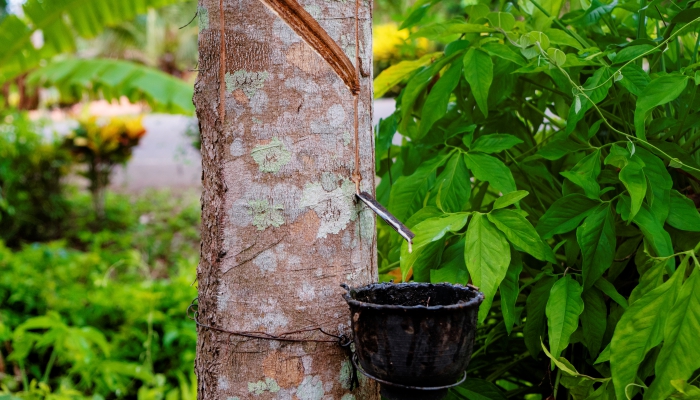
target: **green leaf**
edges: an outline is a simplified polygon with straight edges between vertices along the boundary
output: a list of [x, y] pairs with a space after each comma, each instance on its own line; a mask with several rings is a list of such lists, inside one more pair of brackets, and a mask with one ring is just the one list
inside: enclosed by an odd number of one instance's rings
[[670, 192], [673, 185], [673, 181], [662, 160], [645, 149], [638, 146], [635, 153], [645, 164], [643, 168], [645, 176], [648, 180], [650, 190], [653, 195], [653, 200], [651, 201], [650, 208], [653, 215], [659, 222], [665, 221], [669, 212], [671, 199]]
[[576, 228], [601, 202], [592, 200], [587, 197], [577, 193], [572, 193], [559, 199], [550, 206], [540, 220], [537, 226], [537, 230], [543, 239], [548, 239], [552, 237], [556, 234], [566, 233]]
[[473, 151], [477, 151], [489, 154], [496, 153], [509, 149], [518, 144], [523, 143], [521, 139], [509, 134], [490, 134], [479, 137], [469, 148]]
[[434, 53], [429, 53], [417, 60], [403, 61], [389, 67], [381, 72], [374, 80], [374, 98], [380, 98], [395, 86], [400, 83], [416, 70], [429, 64], [435, 59], [439, 57], [441, 53], [438, 52]]
[[561, 139], [555, 139], [549, 142], [540, 149], [536, 154], [548, 160], [557, 160], [569, 154], [588, 148], [588, 146], [579, 143], [565, 137]]
[[418, 2], [417, 7], [413, 9], [406, 19], [402, 23], [399, 27], [399, 30], [410, 28], [418, 24], [424, 18], [428, 11], [436, 2], [428, 2], [423, 4], [419, 4], [422, 2]]
[[665, 104], [677, 98], [686, 87], [689, 77], [681, 75], [663, 75], [651, 81], [646, 87], [637, 99], [636, 108], [634, 114], [634, 123], [637, 137], [646, 141], [645, 126], [645, 120], [649, 112], [657, 106]]
[[578, 50], [584, 50], [580, 43], [574, 38], [563, 30], [557, 29], [545, 29], [544, 32], [547, 36], [552, 44], [561, 46], [564, 45], [572, 47]]
[[549, 246], [540, 239], [539, 235], [533, 226], [520, 213], [507, 209], [495, 210], [488, 214], [488, 218], [496, 227], [502, 231], [511, 243], [539, 260], [545, 261], [556, 262], [553, 254]]
[[462, 211], [465, 206], [469, 201], [471, 192], [471, 183], [469, 177], [469, 172], [463, 160], [462, 153], [456, 152], [449, 160], [444, 169], [438, 177], [436, 181], [436, 185], [439, 189], [437, 200], [440, 208], [446, 212], [457, 212]]
[[628, 91], [636, 96], [640, 96], [643, 91], [649, 83], [650, 79], [648, 75], [641, 67], [636, 64], [632, 63], [621, 69], [623, 79], [619, 81], [619, 84], [628, 90]]
[[[632, 220], [639, 227], [647, 242], [653, 250], [655, 256], [660, 257], [670, 256], [673, 252], [673, 248], [670, 236], [664, 229], [662, 223], [655, 218], [650, 209], [646, 204], [642, 204], [642, 206], [637, 214]], [[630, 207], [630, 198], [624, 195], [620, 197], [617, 206], [617, 210], [623, 219], [627, 219]], [[672, 263], [671, 259], [668, 263]]]
[[649, 44], [641, 44], [643, 45], [628, 46], [624, 48], [619, 52], [616, 55], [613, 61], [613, 64], [622, 64], [628, 61], [635, 59], [641, 55], [646, 53], [655, 47]]
[[673, 24], [694, 22], [698, 18], [700, 18], [700, 9], [696, 8], [690, 8], [681, 11], [675, 15], [671, 21]]
[[524, 66], [526, 64], [525, 61], [521, 55], [513, 51], [511, 48], [504, 44], [494, 42], [490, 42], [483, 45], [482, 49], [488, 52], [492, 56], [498, 57], [512, 62], [520, 66]]
[[626, 310], [628, 307], [628, 303], [626, 299], [618, 292], [614, 285], [604, 278], [600, 277], [595, 283], [595, 287], [599, 289], [624, 309]]
[[454, 53], [440, 57], [430, 64], [417, 72], [409, 79], [400, 97], [400, 104], [397, 102], [401, 115], [400, 131], [405, 132], [409, 121], [413, 121], [413, 114], [416, 101], [424, 92], [429, 83], [433, 80], [435, 75], [439, 73], [446, 65], [450, 63], [463, 52], [459, 50]]
[[515, 182], [511, 172], [503, 162], [492, 156], [480, 153], [470, 152], [464, 155], [466, 165], [471, 171], [475, 178], [482, 182], [486, 181], [497, 190], [504, 194], [512, 192], [516, 190]]
[[493, 77], [493, 63], [489, 54], [482, 50], [473, 47], [468, 50], [463, 59], [464, 69], [464, 75], [471, 88], [471, 91], [481, 112], [488, 117], [488, 97], [489, 89], [492, 83]]
[[94, 97], [101, 95], [110, 100], [126, 97], [133, 102], [144, 100], [156, 111], [189, 114], [194, 113], [194, 106], [192, 102], [193, 88], [191, 84], [153, 68], [134, 63], [129, 61], [106, 59], [83, 59], [75, 58], [50, 63], [45, 67], [35, 70], [28, 79], [45, 87], [55, 87], [63, 99], [71, 100], [87, 95]]
[[495, 200], [493, 207], [493, 209], [501, 209], [516, 203], [529, 194], [529, 192], [523, 190], [519, 190], [514, 192], [509, 193]]
[[470, 400], [506, 400], [506, 398], [502, 391], [493, 383], [481, 379], [473, 378], [467, 378], [463, 384], [450, 390], [454, 390], [460, 395]]
[[391, 192], [388, 209], [396, 218], [402, 221], [406, 220], [413, 212], [422, 208], [424, 199], [428, 191], [434, 180], [436, 170], [446, 162], [451, 153], [440, 155], [425, 162], [410, 176], [403, 176], [398, 179], [391, 188]]
[[493, 12], [488, 14], [487, 18], [492, 26], [495, 27], [500, 28], [505, 31], [511, 31], [515, 24], [515, 19], [513, 15], [509, 13], [503, 12]]
[[444, 251], [442, 255], [442, 264], [439, 269], [430, 269], [430, 283], [436, 283], [448, 282], [449, 283], [465, 285], [469, 283], [469, 277], [464, 258], [465, 240], [463, 236], [459, 241], [448, 246]]
[[466, 264], [474, 285], [478, 286], [484, 295], [484, 300], [479, 309], [479, 322], [483, 321], [488, 314], [494, 296], [501, 282], [506, 275], [511, 258], [509, 246], [505, 237], [488, 219], [484, 214], [475, 213], [467, 229], [464, 255]]
[[603, 274], [608, 269], [612, 263], [616, 246], [616, 240], [614, 222], [614, 217], [608, 202], [600, 205], [589, 215], [581, 226], [577, 230], [576, 234], [578, 243], [581, 249], [583, 259], [582, 264], [584, 287], [588, 290]]
[[570, 133], [574, 131], [576, 125], [593, 106], [592, 102], [597, 104], [606, 98], [609, 90], [612, 86], [614, 80], [610, 79], [611, 75], [609, 67], [602, 67], [595, 71], [593, 75], [587, 79], [583, 86], [585, 90], [584, 92], [589, 98], [577, 93], [577, 98], [580, 99], [580, 107], [570, 107], [569, 116], [567, 122], [566, 132]]
[[551, 353], [554, 358], [558, 358], [561, 352], [568, 346], [571, 334], [577, 329], [579, 317], [584, 309], [584, 303], [581, 297], [582, 291], [580, 284], [568, 275], [557, 281], [552, 287], [546, 307], [546, 314], [548, 321], [548, 334]]
[[566, 54], [560, 50], [555, 48], [550, 48], [547, 50], [547, 54], [551, 62], [552, 63], [557, 66], [563, 66], [566, 62], [567, 61]]
[[598, 199], [599, 197], [600, 187], [597, 181], [598, 176], [600, 175], [601, 169], [600, 157], [601, 153], [599, 149], [598, 149], [582, 159], [569, 171], [560, 172], [561, 175], [568, 179], [573, 183], [584, 189], [586, 196], [592, 199]]
[[619, 178], [629, 193], [631, 198], [631, 208], [628, 220], [630, 222], [639, 211], [644, 200], [647, 190], [647, 181], [643, 171], [643, 165], [639, 162], [630, 162], [620, 170]]
[[519, 277], [523, 267], [520, 253], [511, 249], [511, 261], [504, 279], [500, 284], [501, 306], [505, 327], [509, 335], [515, 322], [516, 312], [515, 307], [519, 291]]
[[584, 309], [580, 317], [582, 326], [585, 343], [591, 357], [595, 358], [598, 354], [602, 345], [604, 332], [605, 334], [607, 319], [607, 307], [601, 291], [595, 288], [591, 288], [583, 292]]
[[671, 383], [676, 390], [681, 394], [679, 395], [675, 395], [672, 397], [687, 400], [700, 400], [700, 388], [687, 383], [685, 380], [672, 380]]
[[462, 66], [458, 63], [453, 63], [431, 89], [427, 97], [423, 108], [418, 136], [415, 138], [419, 139], [425, 136], [436, 122], [446, 114], [450, 96], [452, 92], [458, 85], [461, 75]]
[[430, 269], [438, 267], [440, 261], [435, 259], [435, 253], [439, 251], [441, 253], [444, 248], [444, 242], [442, 240], [448, 232], [455, 232], [463, 228], [466, 224], [470, 214], [468, 213], [459, 213], [455, 214], [450, 214], [443, 217], [433, 218], [426, 219], [412, 228], [417, 233], [413, 241], [413, 249], [412, 254], [408, 252], [407, 242], [403, 242], [401, 248], [400, 264], [403, 281], [408, 275], [409, 271], [413, 268], [414, 277], [423, 277], [418, 281], [427, 281], [430, 277]]
[[635, 382], [638, 369], [646, 354], [663, 340], [663, 332], [669, 312], [675, 301], [680, 289], [686, 265], [682, 263], [678, 269], [668, 281], [645, 295], [630, 306], [623, 314], [615, 329], [610, 346], [610, 366], [617, 399], [626, 399], [627, 386]]
[[700, 266], [696, 266], [681, 289], [677, 299], [670, 311], [664, 330], [664, 344], [657, 358], [655, 368], [656, 377], [644, 395], [644, 399], [665, 399], [675, 391], [670, 380], [687, 380], [700, 366], [700, 346], [698, 346], [698, 334], [700, 330]]
[[696, 232], [700, 232], [700, 214], [696, 208], [694, 202], [674, 189], [671, 193], [670, 210], [666, 222], [674, 228], [686, 231]]
[[409, 39], [423, 38], [439, 41], [442, 39], [450, 38], [451, 35], [477, 33], [490, 32], [494, 32], [494, 29], [481, 24], [475, 24], [467, 23], [462, 19], [451, 19], [453, 20], [435, 22], [422, 27], [417, 31], [413, 33], [409, 37]]
[[550, 295], [550, 291], [556, 280], [554, 276], [545, 275], [535, 285], [528, 296], [526, 302], [526, 313], [527, 317], [524, 328], [524, 338], [526, 346], [533, 357], [536, 357], [541, 350], [541, 337], [543, 336], [546, 324], [545, 317], [546, 306]]

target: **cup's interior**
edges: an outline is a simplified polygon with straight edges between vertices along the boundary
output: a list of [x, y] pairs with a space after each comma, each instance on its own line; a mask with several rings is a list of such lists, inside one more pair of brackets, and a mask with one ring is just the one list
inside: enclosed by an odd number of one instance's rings
[[457, 286], [442, 284], [433, 285], [425, 284], [374, 284], [357, 290], [350, 294], [354, 300], [367, 303], [383, 305], [418, 306], [444, 306], [467, 302], [472, 299], [477, 295], [477, 291], [469, 287]]

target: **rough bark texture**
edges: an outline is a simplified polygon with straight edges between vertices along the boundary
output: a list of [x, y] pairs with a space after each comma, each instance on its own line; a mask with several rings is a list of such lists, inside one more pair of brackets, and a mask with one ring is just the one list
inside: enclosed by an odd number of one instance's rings
[[[317, 54], [277, 16], [257, 0], [224, 0], [226, 59], [224, 80], [220, 79], [219, 0], [200, 0], [199, 74], [194, 98], [202, 134], [203, 183], [202, 210], [202, 248], [198, 274], [200, 322], [228, 330], [279, 333], [319, 326], [330, 333], [349, 333], [349, 311], [341, 296], [340, 282], [356, 286], [376, 280], [375, 219], [371, 211], [353, 202], [354, 184], [349, 180], [354, 167], [353, 98], [345, 84]], [[333, 399], [379, 399], [376, 385], [361, 378], [362, 388], [349, 391], [350, 364], [339, 345], [324, 343], [292, 343], [237, 337], [199, 327], [196, 366], [200, 399], [289, 399], [310, 400]], [[373, 137], [371, 127], [371, 3], [362, 2], [360, 12], [360, 50], [364, 71], [359, 104], [362, 189], [372, 193], [374, 170]], [[355, 0], [305, 0], [299, 1], [351, 58], [355, 60]], [[219, 116], [219, 85], [226, 87], [225, 120]]]

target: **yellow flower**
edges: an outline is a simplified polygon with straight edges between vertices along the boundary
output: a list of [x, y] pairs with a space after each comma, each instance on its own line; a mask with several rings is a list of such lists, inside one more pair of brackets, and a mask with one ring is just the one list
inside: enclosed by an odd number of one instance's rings
[[[388, 61], [399, 57], [399, 48], [408, 42], [410, 32], [407, 29], [399, 30], [395, 22], [373, 26], [373, 56], [375, 60], [382, 61]], [[424, 38], [420, 38], [414, 42], [416, 50], [426, 50], [429, 44], [428, 40]]]

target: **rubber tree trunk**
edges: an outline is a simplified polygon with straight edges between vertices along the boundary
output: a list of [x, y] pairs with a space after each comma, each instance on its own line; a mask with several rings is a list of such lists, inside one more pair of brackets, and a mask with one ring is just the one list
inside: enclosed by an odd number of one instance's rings
[[[371, 121], [372, 108], [371, 69], [371, 3], [362, 2], [360, 12], [360, 50], [364, 72], [359, 103], [360, 143], [353, 143], [353, 96], [325, 61], [286, 24], [258, 0], [223, 0], [224, 24], [220, 24], [219, 0], [199, 0], [199, 71], [194, 98], [202, 134], [203, 187], [201, 260], [198, 268], [199, 322], [226, 330], [267, 332], [273, 334], [320, 327], [328, 332], [349, 334], [349, 314], [339, 284], [362, 285], [376, 280], [376, 252], [375, 219], [370, 210], [354, 203], [354, 184], [349, 180], [354, 166], [354, 149], [357, 144], [361, 152], [362, 191], [374, 192], [374, 157]], [[198, 392], [201, 399], [297, 399], [301, 400], [342, 399], [378, 399], [376, 384], [361, 379], [361, 389], [349, 390], [350, 363], [340, 346], [328, 343], [290, 343], [241, 337], [199, 327], [195, 368], [198, 378]], [[301, 4], [340, 45], [352, 61], [355, 57], [355, 1], [302, 0]], [[224, 78], [220, 73], [220, 26], [225, 32]], [[225, 91], [223, 118], [219, 100], [222, 84]], [[308, 337], [329, 339], [318, 332]]]

